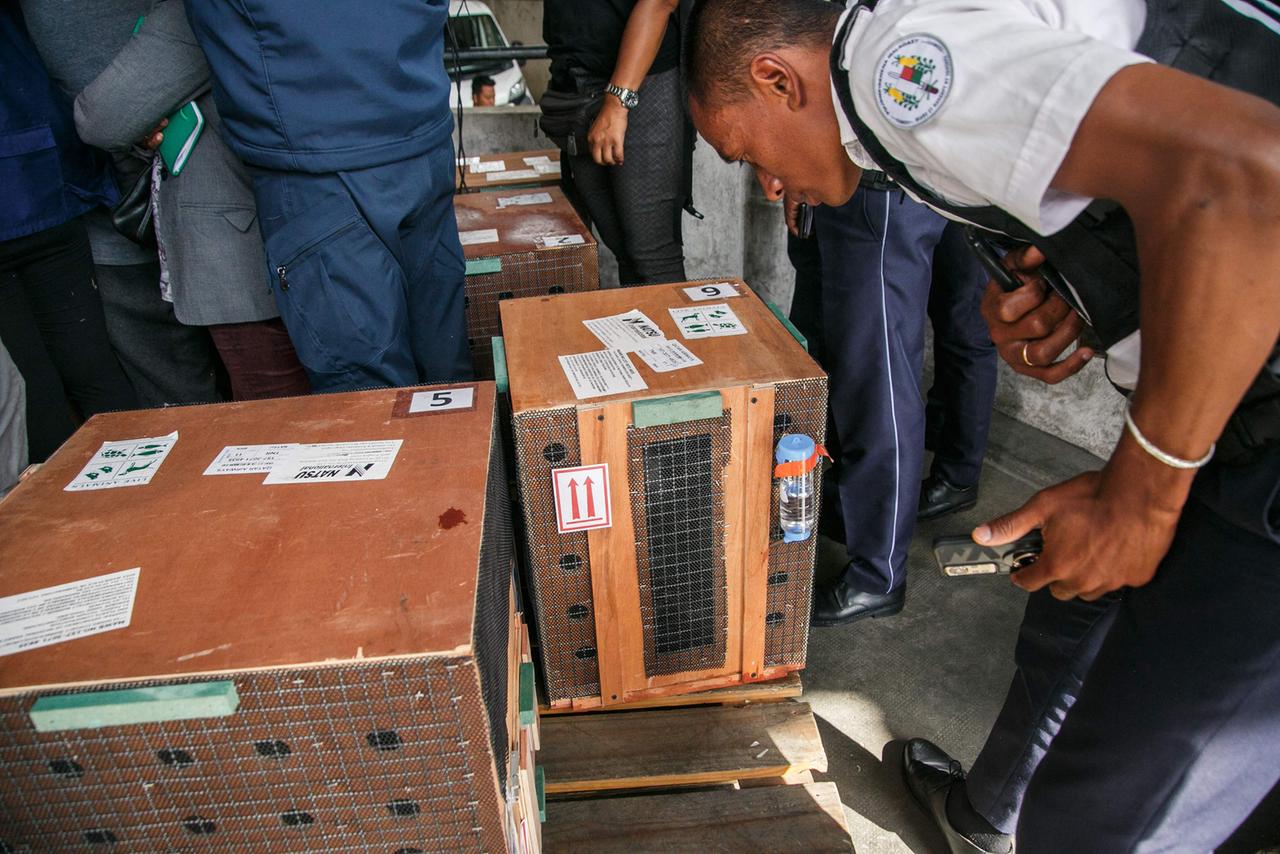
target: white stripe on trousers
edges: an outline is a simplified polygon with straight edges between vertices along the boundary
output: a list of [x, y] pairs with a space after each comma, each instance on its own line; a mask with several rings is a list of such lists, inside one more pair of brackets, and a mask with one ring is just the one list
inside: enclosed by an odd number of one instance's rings
[[885, 274], [885, 261], [887, 237], [889, 224], [890, 193], [886, 192], [882, 194], [885, 205], [884, 220], [880, 256], [880, 276], [882, 320], [884, 334], [885, 362], [888, 381], [890, 413], [893, 427], [895, 472], [893, 508], [889, 541], [890, 547], [888, 558], [889, 584], [886, 593], [894, 588], [896, 579], [893, 563], [895, 555], [899, 508], [901, 468], [899, 445], [898, 424], [892, 372], [892, 352], [889, 341], [889, 327], [887, 315], [887, 304]]

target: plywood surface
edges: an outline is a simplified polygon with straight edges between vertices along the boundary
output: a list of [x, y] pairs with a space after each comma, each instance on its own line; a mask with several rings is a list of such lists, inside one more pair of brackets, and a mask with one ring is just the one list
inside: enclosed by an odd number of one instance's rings
[[543, 832], [544, 848], [550, 852], [590, 852], [594, 854], [683, 851], [710, 852], [794, 852], [806, 854], [854, 851], [836, 785], [830, 782], [736, 790], [728, 789], [667, 795], [658, 795], [550, 803]]
[[[93, 418], [0, 506], [0, 598], [140, 566], [137, 594], [130, 626], [0, 658], [0, 694], [27, 687], [466, 650], [470, 644], [494, 400], [493, 383], [478, 383], [473, 410], [393, 418], [399, 389], [108, 414]], [[360, 482], [263, 485], [264, 474], [204, 476], [203, 471], [224, 446], [397, 439], [404, 440], [387, 479]], [[166, 435], [176, 430], [179, 438], [150, 484], [91, 492], [63, 491], [103, 442]]]
[[538, 761], [546, 768], [547, 792], [560, 792], [686, 785], [762, 777], [775, 777], [805, 769], [826, 770], [826, 759], [812, 712], [806, 703], [784, 702], [741, 707], [710, 707], [627, 712], [612, 714], [548, 717], [542, 724], [542, 749]]
[[668, 310], [706, 304], [693, 302], [683, 291], [691, 282], [502, 301], [500, 308], [514, 413], [578, 404], [557, 357], [605, 349], [582, 321], [615, 315], [638, 309], [659, 326], [668, 339], [681, 341], [704, 364], [663, 373], [655, 372], [636, 356], [630, 358], [649, 389], [598, 398], [589, 401], [627, 400], [716, 389], [743, 384], [762, 384], [822, 376], [823, 372], [743, 281], [729, 279], [743, 295], [725, 300], [748, 330], [748, 334], [687, 340], [682, 338]]
[[[544, 246], [543, 238], [567, 235], [582, 235], [585, 245], [594, 247], [595, 241], [590, 231], [577, 214], [559, 187], [539, 187], [535, 188], [511, 188], [507, 191], [463, 194], [454, 197], [454, 207], [459, 232], [496, 228], [499, 242], [463, 244], [464, 257], [469, 260], [527, 251], [561, 251], [565, 248], [581, 250], [581, 245], [550, 249]], [[526, 194], [545, 193], [552, 195], [552, 203], [499, 207], [499, 198]]]

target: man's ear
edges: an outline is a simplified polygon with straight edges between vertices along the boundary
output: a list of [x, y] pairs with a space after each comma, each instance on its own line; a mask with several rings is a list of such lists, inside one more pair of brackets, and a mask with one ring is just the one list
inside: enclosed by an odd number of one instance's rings
[[765, 98], [767, 103], [785, 102], [785, 106], [794, 112], [803, 105], [803, 84], [796, 68], [789, 62], [775, 53], [762, 53], [753, 58], [750, 65], [750, 77], [752, 87], [758, 96]]

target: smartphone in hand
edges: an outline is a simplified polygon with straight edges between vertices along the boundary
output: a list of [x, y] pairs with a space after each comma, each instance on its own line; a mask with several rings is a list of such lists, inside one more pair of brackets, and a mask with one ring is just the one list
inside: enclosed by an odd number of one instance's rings
[[1036, 562], [1044, 544], [1040, 530], [1036, 529], [1011, 543], [994, 546], [985, 546], [975, 543], [969, 535], [940, 536], [934, 540], [934, 555], [939, 567], [944, 575], [955, 577], [978, 575], [1008, 574]]

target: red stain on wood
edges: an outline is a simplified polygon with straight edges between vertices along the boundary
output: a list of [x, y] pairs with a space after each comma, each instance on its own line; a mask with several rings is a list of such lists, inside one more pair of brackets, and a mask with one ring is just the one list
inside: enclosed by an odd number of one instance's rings
[[467, 522], [465, 513], [457, 508], [450, 508], [438, 517], [439, 527], [444, 530], [449, 530], [460, 524], [464, 524]]

